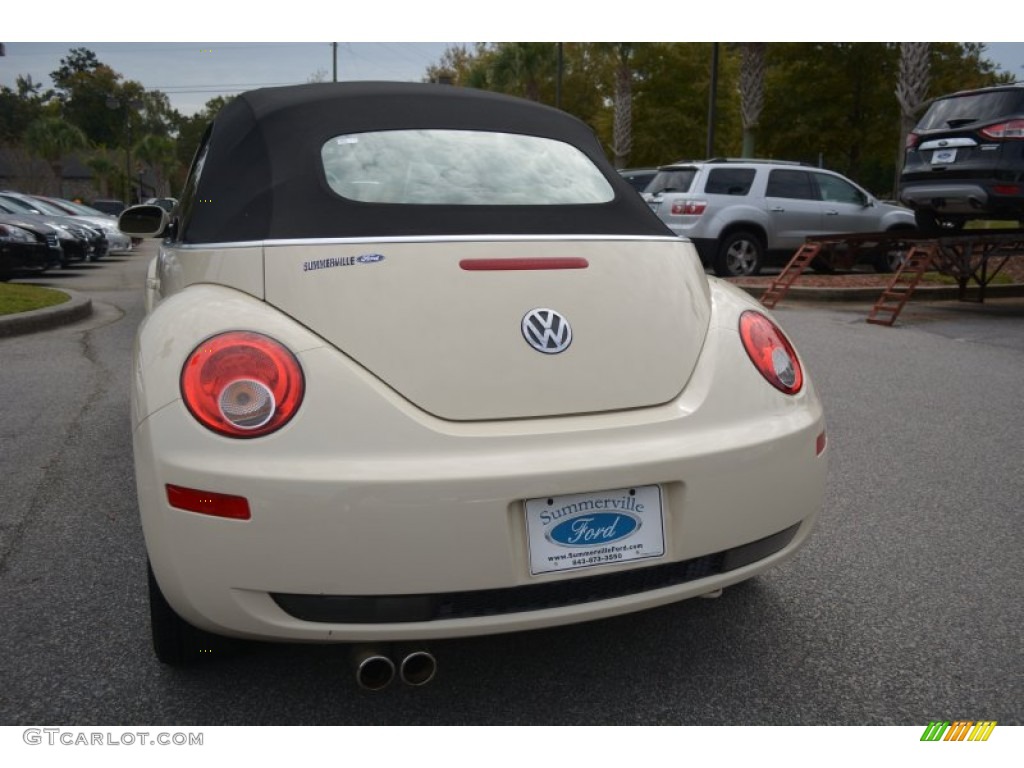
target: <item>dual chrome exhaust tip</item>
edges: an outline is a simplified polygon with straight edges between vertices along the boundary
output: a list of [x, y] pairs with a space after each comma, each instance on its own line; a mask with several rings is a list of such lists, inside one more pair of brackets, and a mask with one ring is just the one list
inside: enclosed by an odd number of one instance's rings
[[435, 657], [426, 650], [416, 650], [393, 657], [385, 652], [375, 649], [357, 647], [353, 657], [356, 682], [363, 690], [377, 691], [382, 690], [391, 684], [397, 676], [404, 684], [414, 687], [422, 686], [432, 681], [436, 674], [437, 666]]

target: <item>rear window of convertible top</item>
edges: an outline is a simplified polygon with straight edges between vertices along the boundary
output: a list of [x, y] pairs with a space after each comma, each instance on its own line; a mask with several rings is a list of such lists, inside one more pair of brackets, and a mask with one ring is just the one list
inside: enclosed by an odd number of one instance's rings
[[338, 195], [358, 202], [415, 205], [569, 205], [609, 203], [615, 193], [598, 168], [578, 148], [557, 140], [521, 134], [442, 129], [414, 129], [348, 134], [329, 139], [322, 148], [321, 157], [328, 185]]

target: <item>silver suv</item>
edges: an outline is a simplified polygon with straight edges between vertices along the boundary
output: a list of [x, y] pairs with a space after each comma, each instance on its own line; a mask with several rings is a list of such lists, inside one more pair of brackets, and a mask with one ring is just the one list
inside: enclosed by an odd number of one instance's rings
[[[653, 211], [678, 235], [693, 241], [705, 266], [711, 266], [719, 276], [755, 275], [768, 261], [786, 262], [809, 235], [861, 233], [916, 229], [913, 213], [909, 209], [880, 201], [845, 177], [830, 171], [793, 162], [741, 159], [716, 159], [697, 162], [681, 162], [662, 167], [643, 194]], [[893, 271], [902, 256], [901, 250], [881, 250], [868, 256], [877, 272]]]

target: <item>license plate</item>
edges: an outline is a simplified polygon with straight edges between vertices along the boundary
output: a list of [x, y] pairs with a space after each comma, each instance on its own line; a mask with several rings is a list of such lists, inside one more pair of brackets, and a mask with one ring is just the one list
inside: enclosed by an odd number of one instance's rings
[[933, 152], [931, 160], [931, 164], [947, 164], [952, 163], [956, 160], [957, 150], [955, 149], [940, 149]]
[[661, 557], [665, 554], [662, 497], [660, 486], [655, 485], [526, 500], [525, 507], [530, 559], [530, 570], [532, 575], [628, 563], [643, 559]]

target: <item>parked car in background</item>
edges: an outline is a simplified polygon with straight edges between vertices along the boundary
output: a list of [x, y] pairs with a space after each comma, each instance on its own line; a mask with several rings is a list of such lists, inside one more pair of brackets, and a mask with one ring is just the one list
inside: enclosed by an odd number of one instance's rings
[[148, 205], [156, 205], [171, 213], [178, 202], [177, 199], [169, 197], [159, 197], [157, 198], [150, 198], [143, 202]]
[[[847, 178], [827, 170], [791, 162], [744, 159], [716, 159], [697, 162], [682, 162], [663, 167], [643, 193], [651, 208], [675, 234], [692, 240], [704, 264], [713, 268], [718, 276], [756, 275], [766, 263], [786, 263], [808, 236], [817, 235], [911, 231], [916, 228], [913, 212], [901, 206], [884, 203]], [[893, 271], [905, 254], [902, 245], [867, 255], [876, 271]]]
[[129, 251], [132, 246], [132, 240], [118, 229], [116, 217], [104, 213], [88, 206], [63, 199], [34, 195], [32, 197], [84, 222], [101, 229], [108, 242], [109, 252], [122, 252]]
[[39, 240], [33, 232], [8, 222], [4, 216], [0, 216], [0, 282], [27, 272], [38, 273], [44, 272], [50, 265], [50, 255], [46, 242]]
[[62, 232], [56, 227], [44, 222], [37, 216], [29, 214], [22, 215], [3, 212], [0, 207], [0, 223], [11, 225], [31, 233], [37, 242], [42, 244], [46, 248], [47, 254], [47, 268], [56, 268], [65, 266], [67, 260], [62, 247], [60, 237]]
[[94, 230], [78, 222], [72, 217], [51, 215], [35, 212], [31, 207], [0, 196], [0, 213], [11, 214], [33, 218], [40, 223], [54, 228], [57, 234], [63, 266], [67, 266], [72, 262], [92, 260], [96, 252], [106, 253], [106, 242], [101, 232]]
[[653, 178], [657, 175], [658, 168], [632, 168], [630, 169], [620, 169], [619, 173], [638, 192], [643, 192]]
[[77, 224], [102, 233], [104, 241], [104, 248], [97, 247], [91, 255], [89, 260], [97, 260], [113, 250], [123, 251], [131, 248], [131, 240], [117, 228], [117, 220], [102, 213], [97, 215], [87, 214], [68, 207], [73, 205], [69, 200], [62, 204], [41, 196], [3, 190], [0, 194], [0, 200], [17, 203], [25, 206], [32, 212], [48, 215], [67, 216]]
[[[173, 665], [203, 657], [220, 636], [289, 642], [401, 643], [549, 627], [613, 616], [711, 593], [756, 575], [793, 555], [807, 539], [823, 502], [827, 455], [822, 408], [799, 357], [781, 329], [748, 294], [702, 271], [691, 242], [672, 236], [609, 162], [589, 125], [553, 108], [499, 94], [432, 84], [351, 82], [269, 88], [240, 95], [222, 109], [202, 139], [175, 213], [150, 204], [127, 209], [119, 219], [125, 233], [162, 240], [146, 280], [146, 317], [139, 326], [132, 369], [131, 419], [139, 506], [148, 555], [151, 625], [157, 657]], [[397, 656], [364, 648], [355, 674], [363, 687], [381, 687], [396, 676], [417, 685], [434, 676], [429, 650], [413, 647]]]
[[117, 216], [127, 207], [121, 200], [109, 199], [95, 199], [89, 203], [89, 206], [106, 214]]
[[1024, 83], [958, 92], [935, 99], [907, 138], [905, 157], [900, 179], [900, 200], [914, 210], [918, 227], [925, 233], [939, 233], [959, 230], [968, 221], [976, 219], [1012, 219], [1024, 226]]

